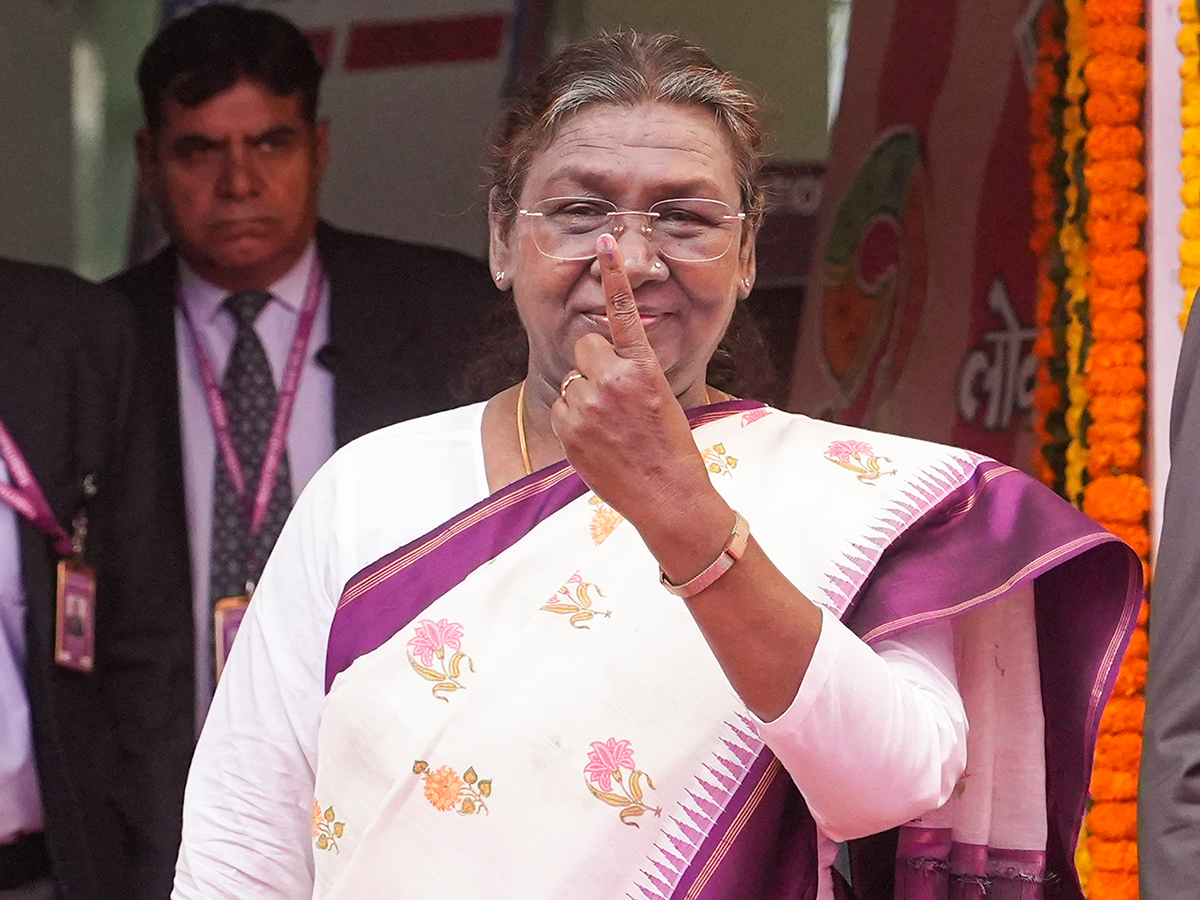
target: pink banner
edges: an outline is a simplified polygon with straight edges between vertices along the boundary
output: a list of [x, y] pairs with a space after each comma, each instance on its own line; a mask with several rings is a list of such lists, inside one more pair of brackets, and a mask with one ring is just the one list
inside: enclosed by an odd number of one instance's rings
[[788, 407], [823, 418], [960, 445], [1026, 468], [1032, 446], [1033, 322], [1036, 268], [1028, 243], [1031, 226], [1027, 88], [1016, 52], [1027, 0], [857, 0], [853, 7], [845, 85], [824, 184], [809, 290], [802, 316]]

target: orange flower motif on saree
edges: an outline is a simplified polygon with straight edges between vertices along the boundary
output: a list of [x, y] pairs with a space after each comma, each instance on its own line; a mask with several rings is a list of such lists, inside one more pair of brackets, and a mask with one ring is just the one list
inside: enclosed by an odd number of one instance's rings
[[661, 815], [661, 808], [651, 808], [645, 801], [642, 781], [649, 789], [654, 789], [653, 781], [648, 774], [636, 768], [630, 741], [611, 738], [603, 742], [592, 742], [584, 772], [586, 785], [593, 796], [607, 804], [621, 809], [619, 816], [623, 824], [640, 827], [633, 819], [651, 811], [656, 817]]
[[597, 546], [604, 542], [619, 525], [624, 521], [623, 517], [598, 496], [594, 494], [589, 498], [589, 504], [594, 507], [590, 527], [591, 536], [593, 541]]
[[343, 837], [345, 823], [336, 821], [336, 815], [333, 805], [323, 811], [319, 802], [314, 799], [312, 836], [316, 847], [320, 850], [333, 850], [335, 854], [340, 853], [336, 839]]
[[847, 440], [831, 442], [824, 455], [826, 459], [856, 474], [859, 481], [870, 485], [883, 475], [896, 475], [896, 469], [883, 470], [881, 463], [891, 463], [889, 458], [876, 455], [871, 445], [860, 441]]
[[581, 575], [578, 571], [539, 609], [557, 614], [570, 616], [569, 622], [574, 627], [585, 631], [591, 627], [583, 623], [597, 616], [610, 617], [611, 611], [598, 612], [592, 609], [592, 593], [600, 597], [605, 596], [596, 585], [582, 580]]
[[460, 624], [443, 619], [437, 621], [422, 619], [416, 626], [414, 636], [408, 641], [407, 654], [411, 667], [423, 678], [434, 683], [432, 689], [433, 697], [449, 702], [443, 694], [466, 688], [460, 681], [464, 662], [470, 671], [474, 672], [473, 662], [461, 649], [464, 632]]
[[454, 810], [461, 815], [488, 814], [486, 798], [490, 796], [492, 783], [490, 779], [479, 779], [473, 767], [467, 769], [461, 776], [451, 767], [443, 766], [433, 771], [425, 760], [416, 760], [413, 765], [413, 773], [423, 777], [425, 797], [433, 807], [443, 812]]
[[737, 458], [728, 455], [724, 443], [718, 443], [701, 452], [703, 460], [710, 473], [718, 475], [727, 475], [732, 476], [732, 471], [738, 464]]

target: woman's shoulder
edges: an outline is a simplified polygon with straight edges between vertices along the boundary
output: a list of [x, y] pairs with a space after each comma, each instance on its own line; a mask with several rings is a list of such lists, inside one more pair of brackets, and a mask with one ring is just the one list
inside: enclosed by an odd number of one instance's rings
[[486, 402], [480, 402], [389, 425], [355, 439], [336, 451], [330, 461], [336, 468], [349, 467], [356, 470], [377, 460], [384, 461], [393, 465], [400, 461], [416, 462], [430, 455], [441, 455], [454, 446], [467, 453], [480, 452], [482, 417]]

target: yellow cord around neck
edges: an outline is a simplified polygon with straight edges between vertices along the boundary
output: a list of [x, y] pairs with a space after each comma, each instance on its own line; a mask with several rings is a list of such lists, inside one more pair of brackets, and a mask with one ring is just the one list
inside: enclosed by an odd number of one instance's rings
[[526, 475], [532, 474], [533, 471], [527, 445], [527, 440], [524, 422], [525, 396], [525, 379], [520, 384], [517, 401], [516, 418], [517, 431], [522, 459]]

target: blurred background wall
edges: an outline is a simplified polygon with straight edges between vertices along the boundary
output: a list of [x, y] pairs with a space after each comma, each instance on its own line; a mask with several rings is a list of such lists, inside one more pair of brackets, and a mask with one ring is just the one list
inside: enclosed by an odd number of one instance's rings
[[[779, 162], [822, 163], [829, 148], [830, 93], [835, 94], [848, 0], [743, 0], [735, 5], [719, 0], [540, 0], [261, 0], [310, 31], [327, 31], [330, 72], [323, 96], [323, 113], [332, 119], [334, 160], [325, 184], [323, 211], [337, 225], [457, 248], [481, 257], [485, 252], [480, 150], [509, 78], [520, 63], [601, 28], [631, 27], [647, 31], [676, 30], [705, 46], [721, 64], [750, 81], [766, 99]], [[0, 251], [2, 255], [62, 265], [90, 278], [103, 278], [126, 266], [136, 182], [132, 136], [142, 122], [134, 77], [137, 59], [164, 15], [161, 0], [0, 0], [0, 172]], [[347, 71], [351, 31], [356, 24], [391, 24], [420, 45], [423, 25], [435, 26], [458, 17], [484, 21], [490, 12], [504, 20], [494, 55], [454, 60], [454, 53], [415, 61], [375, 56], [373, 66]], [[799, 204], [812, 204], [811, 181], [806, 181]]]

